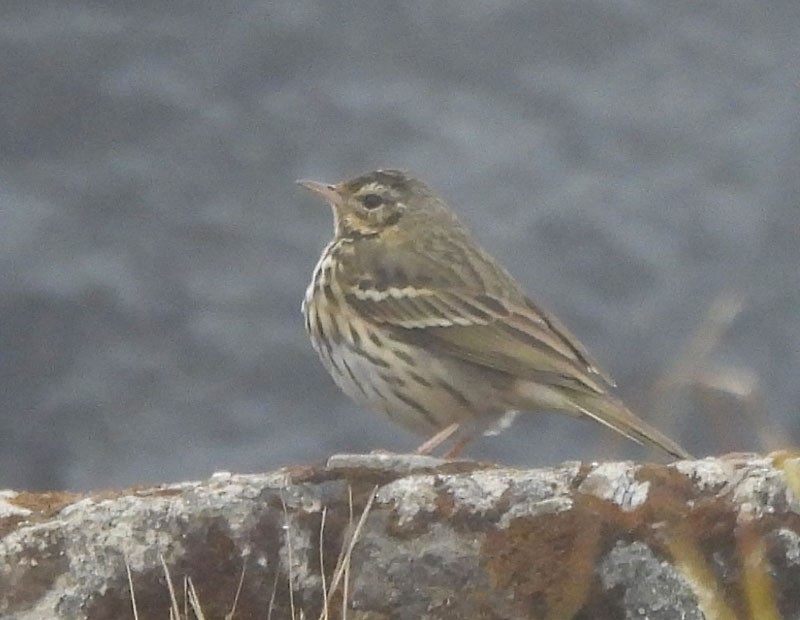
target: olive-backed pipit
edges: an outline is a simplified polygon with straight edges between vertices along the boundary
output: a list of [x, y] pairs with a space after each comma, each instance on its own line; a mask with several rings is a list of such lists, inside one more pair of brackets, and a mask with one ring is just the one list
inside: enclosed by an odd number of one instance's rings
[[359, 403], [386, 414], [399, 425], [430, 438], [420, 449], [429, 452], [456, 430], [458, 435], [448, 455], [455, 455], [474, 435], [492, 430], [517, 411], [557, 410], [593, 419], [635, 441], [653, 445], [676, 457], [690, 457], [679, 445], [633, 414], [611, 391], [614, 384], [566, 327], [528, 298], [517, 282], [477, 243], [442, 199], [427, 185], [397, 170], [379, 170], [333, 185], [301, 180], [302, 185], [323, 197], [332, 206], [336, 232], [316, 265], [303, 305], [306, 329], [325, 367], [342, 390]]

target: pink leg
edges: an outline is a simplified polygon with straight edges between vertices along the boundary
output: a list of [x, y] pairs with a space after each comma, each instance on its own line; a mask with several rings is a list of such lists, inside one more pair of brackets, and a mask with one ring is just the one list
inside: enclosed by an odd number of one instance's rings
[[[449, 438], [459, 429], [459, 423], [453, 423], [435, 434], [418, 447], [415, 452], [416, 454], [425, 455], [429, 454]], [[449, 456], [453, 449], [447, 454]], [[459, 450], [463, 449], [463, 445]]]

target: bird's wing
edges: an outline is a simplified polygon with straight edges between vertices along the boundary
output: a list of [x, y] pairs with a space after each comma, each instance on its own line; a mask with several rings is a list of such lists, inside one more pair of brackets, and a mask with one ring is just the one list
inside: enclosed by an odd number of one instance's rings
[[590, 358], [585, 349], [566, 328], [527, 299], [510, 300], [482, 291], [436, 289], [408, 284], [401, 288], [393, 287], [383, 289], [354, 287], [346, 291], [345, 297], [358, 313], [371, 321], [392, 327], [405, 339], [475, 364], [504, 372], [520, 378], [540, 378], [547, 375], [549, 382], [603, 394], [613, 383]]
[[355, 251], [344, 253], [341, 260], [349, 262], [339, 275], [345, 298], [360, 315], [371, 321], [393, 327], [400, 337], [457, 358], [523, 378], [546, 378], [550, 383], [601, 394], [615, 384], [600, 369], [577, 339], [557, 320], [528, 299], [512, 276], [474, 242], [462, 227], [451, 228], [447, 236], [421, 232], [411, 239], [403, 238], [390, 248], [392, 237], [366, 241]]

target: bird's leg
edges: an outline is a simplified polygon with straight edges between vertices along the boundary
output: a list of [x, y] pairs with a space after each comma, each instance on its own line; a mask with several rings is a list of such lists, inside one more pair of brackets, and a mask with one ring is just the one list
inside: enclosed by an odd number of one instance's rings
[[[454, 434], [459, 428], [459, 423], [453, 423], [432, 436], [422, 444], [415, 450], [415, 454], [424, 455], [428, 455]], [[458, 443], [448, 454], [458, 446]], [[460, 446], [459, 451], [464, 448]]]

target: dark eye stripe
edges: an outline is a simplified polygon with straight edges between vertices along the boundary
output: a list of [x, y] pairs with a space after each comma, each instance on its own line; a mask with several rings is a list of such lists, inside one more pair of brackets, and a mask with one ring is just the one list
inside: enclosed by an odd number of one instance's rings
[[373, 209], [383, 204], [383, 198], [377, 194], [371, 193], [365, 195], [362, 200], [364, 207], [368, 209]]

